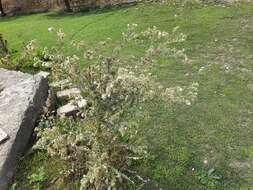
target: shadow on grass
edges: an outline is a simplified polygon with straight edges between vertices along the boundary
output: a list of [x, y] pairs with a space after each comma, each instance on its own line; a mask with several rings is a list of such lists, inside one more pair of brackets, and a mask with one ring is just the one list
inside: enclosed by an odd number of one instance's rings
[[7, 22], [15, 20], [22, 18], [26, 18], [26, 17], [34, 15], [47, 14], [51, 11], [49, 10], [47, 11], [40, 11], [36, 12], [22, 13], [16, 13], [13, 15], [9, 15], [2, 17], [0, 15], [0, 22]]
[[98, 15], [102, 14], [109, 13], [116, 11], [122, 10], [126, 10], [130, 7], [136, 6], [138, 4], [136, 3], [131, 3], [127, 4], [113, 6], [110, 6], [102, 8], [99, 8], [99, 7], [88, 9], [90, 8], [84, 9], [80, 10], [82, 11], [76, 12], [67, 12], [63, 11], [53, 12], [49, 13], [44, 16], [50, 19], [63, 19], [67, 17], [76, 17], [89, 16], [94, 14]]
[[12, 16], [10, 16], [0, 17], [0, 22], [10, 22], [19, 19], [24, 18], [28, 16], [40, 14], [44, 14], [44, 18], [45, 17], [48, 19], [63, 19], [67, 17], [76, 17], [89, 16], [95, 14], [103, 14], [107, 13], [121, 10], [125, 10], [129, 8], [137, 5], [137, 2], [132, 2], [134, 3], [123, 4], [121, 5], [109, 6], [102, 8], [97, 7], [93, 8], [85, 8], [81, 10], [78, 12], [66, 12], [62, 10], [56, 11], [48, 11], [38, 12], [22, 13], [18, 13]]

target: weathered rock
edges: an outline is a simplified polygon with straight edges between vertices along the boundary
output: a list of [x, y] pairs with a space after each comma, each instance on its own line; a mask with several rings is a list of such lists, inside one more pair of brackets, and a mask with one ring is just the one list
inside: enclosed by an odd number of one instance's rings
[[0, 127], [0, 144], [1, 144], [6, 141], [9, 137]]
[[33, 131], [35, 122], [40, 112], [41, 112], [47, 96], [48, 88], [47, 81], [43, 77], [39, 76], [34, 76], [26, 74], [20, 72], [8, 71], [4, 69], [0, 69], [0, 85], [3, 89], [0, 92], [0, 127], [9, 137], [9, 139], [4, 141], [0, 146], [0, 189], [5, 190], [7, 187], [13, 175], [13, 172], [19, 158], [24, 152], [30, 137]]
[[74, 103], [69, 103], [57, 109], [57, 115], [61, 117], [70, 116], [74, 116], [79, 110], [78, 106], [73, 104]]
[[71, 98], [72, 97], [80, 96], [81, 93], [80, 89], [76, 88], [70, 88], [72, 89], [68, 89], [61, 91], [57, 92], [57, 98], [61, 101], [65, 101]]
[[84, 107], [85, 109], [88, 103], [87, 102], [87, 100], [83, 99], [82, 99], [78, 101], [77, 102], [78, 108], [83, 109]]
[[36, 75], [38, 75], [44, 77], [46, 80], [50, 75], [50, 73], [49, 72], [41, 71]]
[[57, 109], [57, 115], [61, 117], [70, 116], [76, 116], [78, 112], [82, 109], [85, 109], [87, 106], [88, 105], [87, 100], [83, 99], [81, 99], [74, 102], [71, 102]]

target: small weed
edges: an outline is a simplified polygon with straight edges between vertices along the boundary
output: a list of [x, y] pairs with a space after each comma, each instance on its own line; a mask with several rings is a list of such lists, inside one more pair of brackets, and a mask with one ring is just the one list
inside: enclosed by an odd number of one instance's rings
[[45, 172], [44, 167], [39, 167], [37, 171], [29, 176], [28, 175], [28, 180], [29, 184], [33, 187], [34, 190], [42, 190], [43, 188], [43, 181], [44, 183], [47, 178], [47, 176]]

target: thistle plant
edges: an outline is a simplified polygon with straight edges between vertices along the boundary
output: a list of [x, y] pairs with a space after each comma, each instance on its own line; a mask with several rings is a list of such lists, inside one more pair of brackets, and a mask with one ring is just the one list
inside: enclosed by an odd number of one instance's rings
[[3, 37], [1, 33], [0, 36], [0, 55], [2, 56], [8, 54], [9, 51], [7, 46], [7, 42]]
[[[129, 189], [130, 186], [135, 187], [146, 182], [145, 177], [140, 177], [137, 173], [132, 171], [132, 165], [140, 160], [145, 159], [148, 151], [147, 147], [138, 140], [138, 131], [141, 109], [142, 105], [158, 99], [165, 100], [169, 109], [171, 103], [175, 102], [182, 103], [189, 105], [194, 101], [197, 96], [197, 83], [192, 84], [188, 87], [183, 87], [167, 88], [161, 85], [157, 78], [151, 74], [152, 70], [158, 63], [160, 58], [173, 58], [181, 61], [185, 63], [189, 61], [183, 50], [178, 50], [170, 46], [175, 43], [180, 43], [186, 39], [185, 35], [177, 32], [178, 28], [174, 29], [171, 34], [159, 30], [155, 27], [153, 27], [141, 32], [137, 32], [137, 24], [129, 25], [127, 31], [122, 34], [122, 39], [112, 47], [109, 43], [110, 39], [99, 43], [94, 47], [89, 47], [83, 42], [72, 42], [71, 46], [76, 49], [77, 54], [71, 55], [65, 55], [60, 48], [44, 49], [44, 63], [50, 63], [50, 67], [52, 71], [54, 80], [66, 79], [72, 86], [80, 89], [82, 98], [87, 101], [87, 106], [78, 113], [79, 119], [68, 118], [62, 119], [57, 118], [50, 123], [50, 127], [39, 130], [38, 134], [39, 138], [34, 148], [46, 151], [51, 156], [67, 161], [69, 164], [69, 168], [62, 172], [65, 177], [74, 176], [80, 179], [80, 190], [90, 189], [94, 190], [113, 189]], [[144, 43], [149, 45], [144, 50], [143, 55], [132, 55], [129, 57], [121, 57], [121, 53], [130, 46], [135, 45], [143, 48]], [[56, 32], [60, 42], [62, 45], [65, 35], [62, 30]], [[37, 57], [36, 60], [42, 60]], [[48, 31], [52, 32], [53, 28]], [[85, 66], [81, 65], [86, 62]]]
[[9, 57], [9, 50], [7, 44], [7, 40], [4, 39], [1, 33], [0, 36], [0, 66], [5, 66], [10, 64]]

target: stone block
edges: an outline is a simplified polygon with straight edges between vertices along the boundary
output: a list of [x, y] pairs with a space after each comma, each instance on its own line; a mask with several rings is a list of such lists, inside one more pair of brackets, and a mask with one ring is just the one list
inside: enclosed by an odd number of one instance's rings
[[57, 92], [57, 98], [62, 101], [65, 101], [71, 98], [72, 97], [76, 97], [81, 95], [81, 93], [80, 89], [76, 88], [70, 88], [72, 89], [68, 89], [60, 91]]
[[35, 75], [35, 76], [19, 72], [4, 70], [6, 69], [0, 69], [0, 84], [1, 88], [0, 95], [0, 128], [9, 138], [4, 140], [0, 145], [0, 190], [6, 190], [13, 176], [15, 169], [17, 163], [19, 159], [23, 154], [26, 148], [30, 138], [33, 132], [36, 120], [43, 108], [46, 98], [47, 98], [48, 88], [47, 80], [41, 76]]

